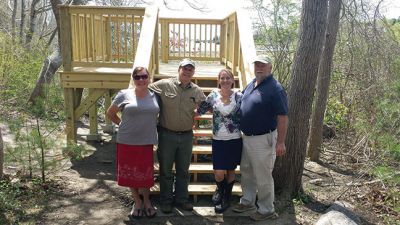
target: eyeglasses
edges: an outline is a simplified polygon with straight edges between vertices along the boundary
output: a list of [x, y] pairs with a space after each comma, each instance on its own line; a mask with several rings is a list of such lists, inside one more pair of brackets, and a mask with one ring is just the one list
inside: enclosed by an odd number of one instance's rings
[[148, 74], [143, 74], [145, 75], [137, 75], [133, 76], [133, 79], [136, 80], [144, 80], [148, 79], [149, 75], [148, 77]]

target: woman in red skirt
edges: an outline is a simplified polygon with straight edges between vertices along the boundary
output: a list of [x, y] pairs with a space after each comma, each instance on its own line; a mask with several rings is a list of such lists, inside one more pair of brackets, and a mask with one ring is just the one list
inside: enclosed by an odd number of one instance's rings
[[159, 111], [159, 106], [155, 94], [147, 89], [150, 79], [149, 71], [143, 67], [136, 67], [132, 73], [133, 87], [122, 90], [118, 93], [107, 111], [107, 115], [114, 123], [119, 125], [117, 136], [117, 179], [118, 185], [130, 187], [135, 203], [130, 214], [135, 218], [139, 218], [145, 215], [150, 218], [156, 216], [156, 211], [149, 200], [150, 188], [154, 185], [153, 146], [157, 141], [157, 135], [156, 122]]

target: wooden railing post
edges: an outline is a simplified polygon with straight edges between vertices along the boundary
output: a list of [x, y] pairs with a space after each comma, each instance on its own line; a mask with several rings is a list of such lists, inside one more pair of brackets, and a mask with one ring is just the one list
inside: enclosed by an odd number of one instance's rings
[[61, 49], [63, 64], [64, 71], [71, 71], [72, 67], [71, 65], [72, 57], [72, 44], [71, 19], [68, 6], [62, 5], [60, 7], [59, 5], [60, 13], [60, 25], [61, 25], [60, 29], [61, 45]]
[[164, 63], [168, 63], [169, 49], [169, 26], [167, 21], [162, 19], [161, 22], [161, 61]]

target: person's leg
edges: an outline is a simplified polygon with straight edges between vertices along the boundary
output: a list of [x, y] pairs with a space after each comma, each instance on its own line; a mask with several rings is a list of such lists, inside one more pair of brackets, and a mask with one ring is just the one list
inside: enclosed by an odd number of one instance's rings
[[252, 153], [251, 145], [251, 141], [252, 137], [243, 136], [243, 148], [241, 162], [240, 166], [241, 174], [241, 183], [242, 191], [243, 195], [240, 200], [240, 204], [245, 205], [250, 205], [254, 206], [256, 198], [256, 190], [257, 192], [256, 186], [255, 177], [253, 173], [253, 165], [252, 165], [250, 160], [250, 156]]
[[214, 205], [217, 205], [221, 203], [222, 197], [224, 192], [225, 184], [226, 186], [225, 174], [225, 170], [214, 170], [214, 173], [216, 185], [216, 189], [212, 197], [212, 201]]
[[251, 160], [254, 164], [256, 169], [253, 170], [253, 171], [257, 185], [258, 194], [258, 212], [261, 214], [265, 214], [269, 213], [274, 212], [274, 183], [272, 175], [272, 171], [274, 167], [274, 164], [276, 157], [275, 145], [276, 141], [276, 132], [272, 132], [272, 133], [256, 137], [258, 138], [253, 142], [253, 153], [251, 156]]
[[142, 193], [143, 197], [143, 203], [144, 211], [147, 217], [151, 218], [155, 216], [156, 215], [156, 211], [152, 205], [151, 201], [150, 200], [150, 189], [148, 188], [140, 188], [140, 192]]
[[187, 134], [183, 134], [179, 135], [179, 148], [176, 153], [175, 156], [176, 181], [175, 186], [175, 203], [187, 203], [189, 195], [188, 194], [188, 186], [190, 178], [189, 170], [192, 154], [193, 140], [193, 136], [191, 132]]
[[174, 161], [177, 147], [176, 137], [175, 135], [162, 130], [160, 130], [159, 135], [159, 140], [157, 152], [158, 159], [159, 163], [160, 175], [160, 197], [161, 205], [169, 205], [170, 210], [162, 210], [167, 212], [172, 210], [173, 194], [173, 183], [174, 179], [172, 171]]
[[231, 183], [231, 182], [235, 181], [235, 170], [227, 170], [226, 173], [226, 177], [227, 183]]
[[139, 193], [139, 189], [137, 188], [130, 188], [132, 196], [134, 200], [134, 204], [131, 211], [131, 215], [134, 217], [139, 217], [143, 216], [142, 210], [142, 206], [143, 204], [142, 199], [140, 197]]
[[214, 170], [214, 176], [216, 181], [219, 182], [223, 180], [224, 180], [225, 176], [225, 170]]

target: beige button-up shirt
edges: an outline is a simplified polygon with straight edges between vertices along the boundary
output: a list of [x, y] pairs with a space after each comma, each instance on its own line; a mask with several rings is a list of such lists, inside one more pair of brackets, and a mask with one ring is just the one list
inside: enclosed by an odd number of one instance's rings
[[149, 84], [149, 89], [153, 91], [158, 94], [161, 100], [159, 122], [161, 126], [167, 129], [174, 131], [187, 131], [192, 129], [193, 125], [194, 110], [197, 108], [197, 104], [204, 100], [205, 96], [203, 92], [200, 87], [195, 84], [191, 82], [187, 87], [181, 87], [180, 82], [176, 76], [175, 78], [171, 78], [159, 80], [154, 83]]

